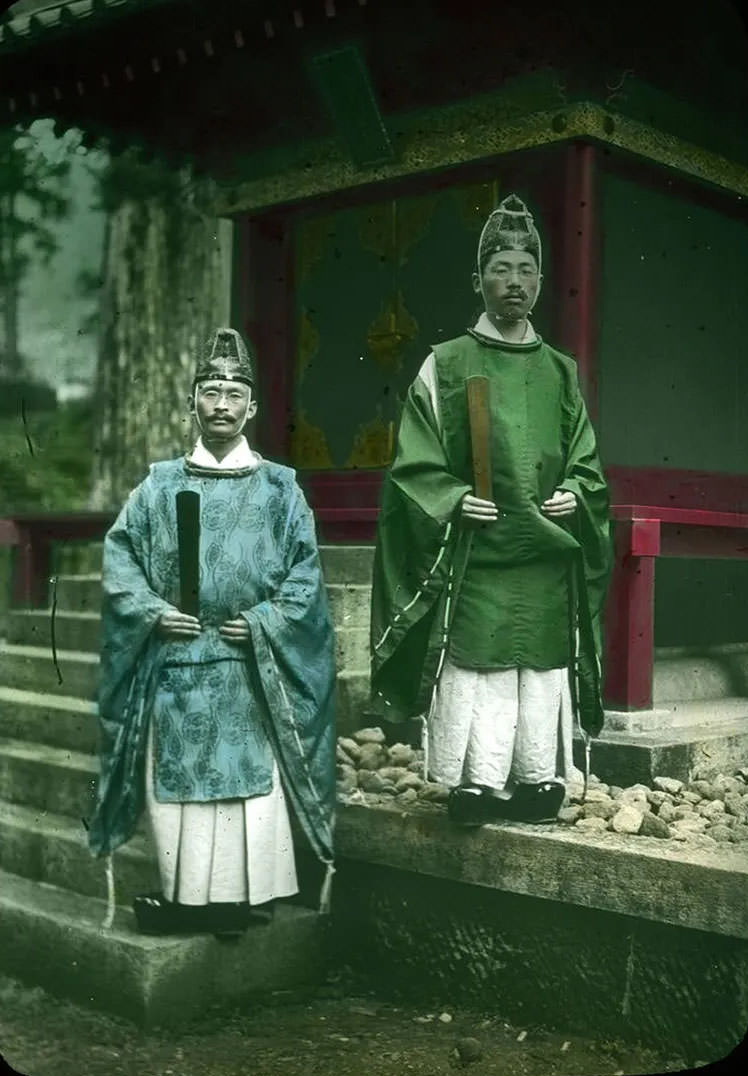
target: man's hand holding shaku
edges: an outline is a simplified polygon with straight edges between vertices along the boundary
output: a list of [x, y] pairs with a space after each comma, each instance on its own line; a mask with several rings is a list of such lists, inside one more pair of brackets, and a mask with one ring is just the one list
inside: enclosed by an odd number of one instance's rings
[[483, 523], [492, 522], [498, 519], [499, 513], [498, 507], [491, 501], [481, 499], [471, 494], [466, 494], [461, 503], [461, 510], [463, 519], [478, 523]]
[[225, 622], [219, 629], [219, 633], [223, 639], [227, 642], [239, 645], [245, 644], [250, 639], [250, 632], [249, 625], [244, 617], [239, 617]]
[[163, 613], [157, 622], [156, 630], [161, 638], [167, 640], [179, 640], [186, 641], [199, 637], [202, 628], [199, 620], [191, 615], [183, 613], [176, 609], [172, 609]]
[[541, 511], [551, 518], [555, 518], [567, 516], [572, 514], [576, 511], [577, 505], [576, 495], [571, 492], [559, 489], [555, 491], [552, 497], [541, 504]]

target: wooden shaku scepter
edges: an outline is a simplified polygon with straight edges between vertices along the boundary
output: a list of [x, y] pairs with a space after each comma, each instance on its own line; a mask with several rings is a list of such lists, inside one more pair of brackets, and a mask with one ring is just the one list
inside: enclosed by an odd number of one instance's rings
[[481, 375], [474, 375], [466, 378], [467, 409], [471, 440], [475, 497], [493, 502], [493, 489], [491, 463], [490, 383], [488, 377]]
[[200, 496], [196, 491], [182, 490], [176, 494], [176, 506], [180, 593], [180, 612], [199, 617], [199, 558], [200, 536]]

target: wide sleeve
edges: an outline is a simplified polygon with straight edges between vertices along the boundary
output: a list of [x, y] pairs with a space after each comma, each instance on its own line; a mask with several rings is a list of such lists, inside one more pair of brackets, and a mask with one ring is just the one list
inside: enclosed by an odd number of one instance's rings
[[152, 631], [160, 614], [171, 606], [151, 588], [148, 576], [150, 523], [149, 508], [151, 481], [147, 479], [131, 495], [105, 539], [102, 586], [102, 645], [99, 698], [99, 742], [100, 770], [96, 800], [88, 831], [89, 848], [97, 855], [109, 854], [129, 839], [135, 830], [144, 803], [144, 765], [147, 730], [162, 645]]
[[462, 530], [458, 515], [459, 504], [471, 487], [451, 472], [427, 387], [418, 377], [409, 389], [402, 416], [395, 458], [383, 484], [377, 532], [372, 585], [371, 634], [372, 705], [383, 720], [398, 722], [414, 716], [422, 709], [437, 614]]
[[574, 493], [577, 499], [577, 510], [571, 526], [582, 548], [589, 605], [593, 619], [598, 618], [604, 601], [611, 565], [611, 545], [609, 515], [609, 492], [598, 453], [595, 433], [579, 388], [575, 382], [570, 409], [569, 431], [564, 476], [558, 488]]
[[102, 636], [100, 706], [106, 716], [113, 717], [121, 707], [116, 701], [123, 693], [159, 617], [173, 606], [151, 588], [148, 575], [150, 537], [149, 494], [149, 478], [134, 490], [105, 538], [102, 577]]
[[249, 625], [251, 638], [250, 677], [257, 682], [266, 702], [269, 728], [284, 783], [298, 818], [316, 854], [324, 862], [331, 863], [333, 838], [335, 725], [335, 672], [334, 637], [316, 540], [313, 516], [298, 486], [294, 483], [289, 496], [281, 553], [284, 563], [283, 578], [270, 598], [241, 613]]

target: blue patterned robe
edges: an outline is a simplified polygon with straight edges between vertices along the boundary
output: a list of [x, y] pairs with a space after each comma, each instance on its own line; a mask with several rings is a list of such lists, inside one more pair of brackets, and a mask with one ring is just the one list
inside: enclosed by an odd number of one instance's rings
[[[89, 846], [95, 854], [108, 854], [131, 837], [144, 806], [144, 766], [149, 722], [153, 722], [155, 753], [154, 789], [161, 802], [206, 801], [264, 795], [271, 791], [273, 754], [277, 760], [286, 793], [316, 854], [324, 862], [331, 863], [334, 798], [334, 643], [311, 513], [290, 469], [264, 460], [250, 473], [204, 471], [179, 459], [152, 464], [148, 477], [133, 492], [107, 536], [104, 547], [101, 684], [99, 697], [101, 772], [96, 809], [89, 830]], [[175, 494], [184, 489], [197, 491], [201, 498], [200, 580], [201, 637], [193, 641], [163, 641], [153, 630], [162, 612], [178, 605], [179, 581]], [[233, 645], [222, 640], [217, 627], [240, 614], [249, 622], [250, 644]]]

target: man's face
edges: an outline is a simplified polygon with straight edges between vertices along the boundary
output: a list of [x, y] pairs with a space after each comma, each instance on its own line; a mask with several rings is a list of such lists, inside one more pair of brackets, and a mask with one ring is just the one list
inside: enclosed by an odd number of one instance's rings
[[482, 294], [487, 312], [508, 321], [517, 321], [525, 318], [533, 306], [538, 293], [541, 281], [537, 263], [533, 255], [523, 251], [510, 250], [494, 253], [485, 265], [481, 276], [473, 274], [473, 286], [477, 294]]
[[229, 440], [241, 434], [244, 424], [256, 413], [257, 403], [251, 398], [252, 392], [250, 386], [242, 383], [215, 379], [199, 383], [196, 389], [193, 406], [196, 412], [203, 435], [212, 440], [221, 441]]

